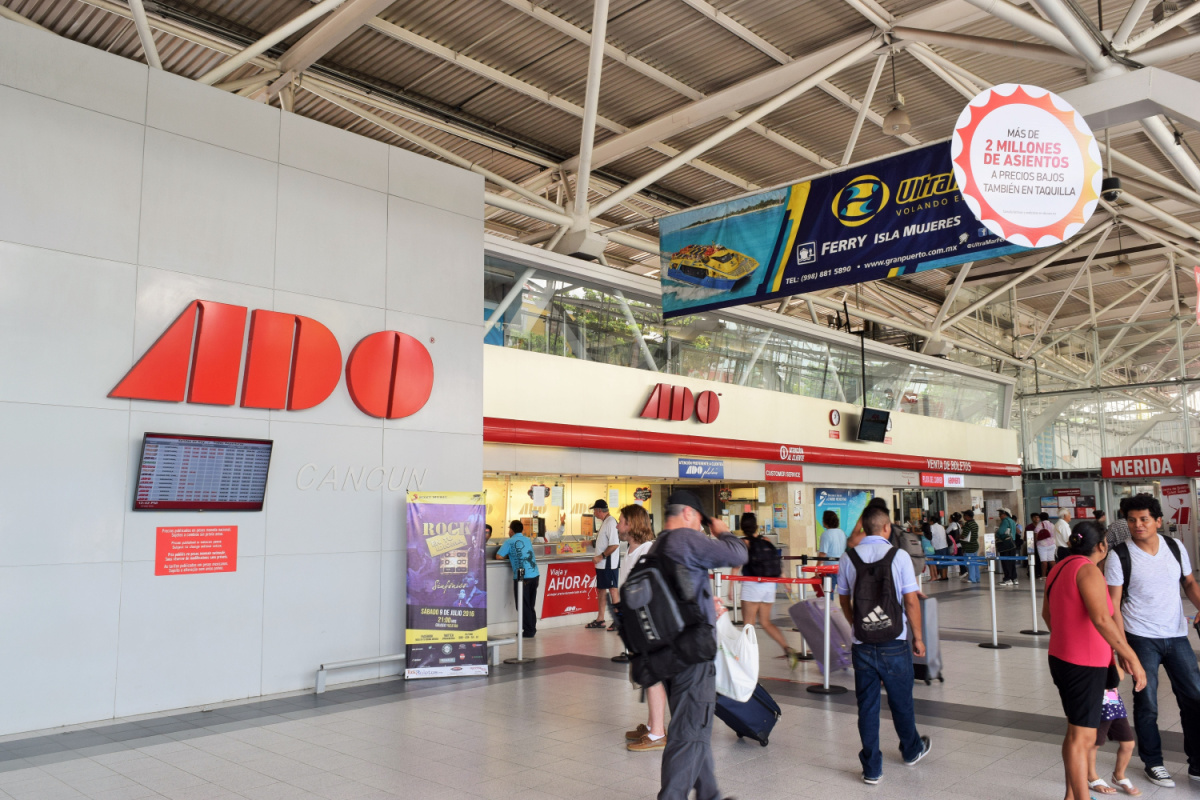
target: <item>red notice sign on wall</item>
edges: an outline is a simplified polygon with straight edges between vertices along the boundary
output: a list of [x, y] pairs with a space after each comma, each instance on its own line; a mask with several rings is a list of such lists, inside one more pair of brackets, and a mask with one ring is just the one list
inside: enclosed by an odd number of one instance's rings
[[945, 475], [932, 473], [920, 473], [920, 485], [923, 487], [934, 487], [941, 488], [945, 486]]
[[767, 463], [765, 466], [765, 481], [778, 481], [783, 482], [788, 481], [803, 482], [803, 465], [791, 463]]
[[237, 526], [213, 526], [209, 527], [157, 527], [155, 569], [155, 576], [195, 574], [237, 571]]
[[581, 613], [596, 613], [598, 599], [596, 587], [595, 565], [590, 561], [546, 565], [546, 580], [541, 617], [546, 618]]

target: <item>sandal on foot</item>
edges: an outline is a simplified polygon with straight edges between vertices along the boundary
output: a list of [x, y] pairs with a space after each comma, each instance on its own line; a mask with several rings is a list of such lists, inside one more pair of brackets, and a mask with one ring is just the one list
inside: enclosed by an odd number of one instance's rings
[[1089, 790], [1095, 790], [1101, 794], [1116, 794], [1117, 790], [1113, 788], [1102, 778], [1099, 778], [1094, 781], [1088, 781]]
[[1142, 794], [1140, 790], [1128, 778], [1117, 780], [1114, 775], [1112, 778], [1113, 783], [1120, 788], [1127, 794], [1133, 796], [1138, 796]]
[[606, 624], [603, 620], [594, 620], [590, 622], [584, 627], [590, 629], [604, 628]]

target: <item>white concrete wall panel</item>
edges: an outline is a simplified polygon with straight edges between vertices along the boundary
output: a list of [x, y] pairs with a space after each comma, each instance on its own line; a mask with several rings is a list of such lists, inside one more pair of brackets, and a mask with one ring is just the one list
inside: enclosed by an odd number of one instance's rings
[[[121, 561], [121, 518], [128, 496], [126, 481], [128, 414], [120, 410], [28, 404], [0, 403], [0, 448], [5, 464], [0, 489], [0, 566], [53, 565]], [[8, 607], [14, 611], [40, 613], [36, 606], [23, 603]]]
[[118, 624], [121, 584], [121, 563], [67, 564], [0, 568], [0, 606], [10, 611], [0, 616], [0, 639], [4, 644], [3, 677], [11, 690], [0, 693], [0, 726], [7, 733], [107, 718], [113, 715], [118, 651]]
[[154, 561], [127, 562], [123, 567], [120, 621], [120, 660], [117, 666], [116, 716], [123, 716], [204, 704], [216, 697], [243, 698], [260, 694], [263, 588], [265, 561], [264, 557], [239, 557], [237, 571], [210, 575], [154, 576]]
[[248, 102], [243, 98], [161, 70], [149, 70], [148, 95], [145, 99], [147, 126], [273, 162], [279, 158], [280, 113], [278, 109], [260, 103]]
[[[0, 508], [0, 604], [19, 611], [0, 621], [5, 657], [0, 673], [15, 689], [0, 700], [0, 734], [311, 687], [320, 662], [377, 655], [404, 647], [404, 490], [478, 490], [482, 466], [482, 178], [473, 174], [86, 47], [0, 20], [0, 435]], [[309, 316], [331, 328], [346, 359], [360, 338], [380, 330], [398, 329], [425, 342], [435, 362], [435, 389], [428, 407], [406, 419], [386, 422], [359, 411], [342, 380], [323, 405], [297, 412], [107, 398], [107, 394], [190, 303], [198, 299]], [[130, 505], [145, 431], [272, 438], [275, 446], [264, 512], [133, 512]], [[153, 575], [157, 527], [237, 524], [238, 571], [184, 576]], [[398, 665], [337, 672], [335, 682], [397, 671]], [[409, 258], [389, 258], [389, 244], [412, 251]], [[335, 485], [321, 485], [332, 467]]]
[[[445, 309], [453, 320], [475, 324], [483, 319], [483, 295], [469, 296], [454, 291], [453, 287], [475, 280], [482, 269], [483, 249], [483, 221], [474, 217], [466, 221], [462, 215], [392, 196], [389, 201], [387, 304], [389, 308], [415, 314], [428, 314], [430, 309]], [[454, 298], [447, 304], [448, 295]]]
[[346, 137], [340, 129], [293, 114], [283, 114], [280, 121], [279, 160], [282, 164], [383, 193], [388, 192], [388, 165], [390, 148], [386, 144], [362, 137]]
[[483, 459], [481, 434], [449, 434], [426, 431], [385, 430], [383, 460], [386, 476], [379, 492], [383, 502], [383, 547], [386, 551], [406, 548], [406, 491], [458, 491], [477, 492], [482, 490]]
[[283, 165], [279, 177], [280, 199], [275, 268], [275, 288], [369, 306], [382, 307], [385, 296], [387, 229], [387, 198], [385, 194]]
[[483, 195], [484, 181], [482, 176], [466, 170], [446, 171], [445, 164], [399, 148], [391, 148], [389, 152], [389, 193], [393, 195], [462, 215], [482, 220], [484, 211]]
[[[380, 597], [381, 553], [375, 552], [274, 556], [267, 557], [264, 597], [262, 687], [264, 693], [290, 691], [314, 686], [316, 670], [320, 663], [380, 654]], [[340, 670], [339, 681], [357, 680], [378, 675], [378, 666]]]
[[140, 242], [140, 264], [255, 286], [271, 287], [273, 282], [278, 164], [176, 134], [148, 128], [146, 140], [144, 187]]
[[270, 424], [275, 443], [267, 490], [267, 555], [379, 551], [381, 539], [381, 494], [367, 487], [367, 478], [372, 469], [382, 465], [381, 431], [357, 427], [275, 421]]
[[136, 258], [144, 128], [137, 124], [0, 85], [0, 207], [0, 240], [132, 263]]
[[[112, 58], [94, 48], [78, 47], [60, 37], [47, 35], [22, 25], [5, 21], [0, 28], [0, 84], [137, 123], [145, 122], [147, 69], [135, 62]], [[59, 67], [45, 70], [42, 62], [48, 57], [53, 58]]]
[[[427, 430], [448, 433], [482, 434], [483, 384], [481, 378], [483, 371], [482, 323], [470, 324], [449, 321], [441, 318], [388, 311], [387, 329], [400, 331], [412, 336], [422, 343], [429, 352], [433, 363], [435, 376], [431, 394], [425, 406], [409, 417], [385, 420], [385, 427], [392, 429]], [[454, 304], [467, 292], [450, 290], [441, 304]], [[482, 294], [482, 267], [475, 282]]]
[[6, 344], [0, 351], [0, 400], [127, 409], [128, 401], [108, 398], [95, 387], [104, 385], [128, 368], [133, 351], [134, 299], [137, 270], [133, 265], [84, 257], [57, 251], [0, 242], [0, 340]]

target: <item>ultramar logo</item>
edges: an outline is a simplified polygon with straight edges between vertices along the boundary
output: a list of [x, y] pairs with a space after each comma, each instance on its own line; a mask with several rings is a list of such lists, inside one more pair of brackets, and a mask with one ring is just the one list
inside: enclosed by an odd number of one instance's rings
[[887, 615], [881, 607], [877, 605], [873, 610], [863, 617], [862, 622], [862, 627], [864, 631], [872, 631], [883, 630], [891, 626], [892, 622], [891, 618]]

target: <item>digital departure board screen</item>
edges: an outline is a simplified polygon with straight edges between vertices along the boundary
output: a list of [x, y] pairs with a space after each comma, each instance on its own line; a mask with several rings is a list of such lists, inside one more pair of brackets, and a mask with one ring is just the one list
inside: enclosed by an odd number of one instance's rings
[[145, 433], [133, 510], [262, 511], [273, 441], [262, 440], [152, 433]]

